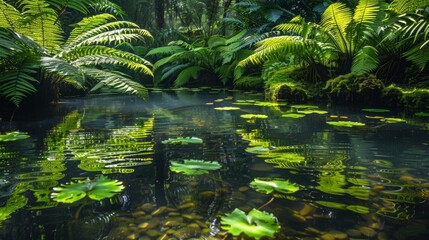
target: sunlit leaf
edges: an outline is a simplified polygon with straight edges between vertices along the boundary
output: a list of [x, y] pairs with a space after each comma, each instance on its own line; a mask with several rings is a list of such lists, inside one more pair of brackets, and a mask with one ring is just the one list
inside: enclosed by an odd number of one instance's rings
[[8, 132], [4, 134], [0, 134], [0, 142], [4, 142], [15, 141], [25, 139], [30, 137], [27, 133], [23, 132], [13, 131], [15, 132]]
[[298, 110], [297, 113], [300, 114], [306, 114], [304, 115], [313, 114], [318, 114], [323, 115], [321, 114], [326, 114], [329, 112], [324, 110], [311, 109], [307, 109], [305, 110]]
[[296, 184], [292, 183], [287, 180], [279, 179], [272, 179], [268, 178], [268, 179], [255, 178], [250, 184], [256, 191], [266, 193], [264, 194], [269, 194], [275, 191], [282, 193], [287, 193], [285, 194], [293, 193], [300, 190], [300, 189]]
[[399, 118], [385, 118], [380, 120], [383, 122], [388, 123], [406, 123], [406, 120]]
[[239, 116], [242, 118], [247, 119], [255, 119], [259, 118], [260, 119], [265, 119], [269, 117], [267, 115], [259, 114], [244, 114]]
[[287, 114], [283, 114], [282, 117], [288, 118], [299, 119], [297, 118], [302, 118], [306, 116], [305, 114], [291, 113], [285, 113]]
[[270, 151], [270, 148], [260, 146], [256, 146], [254, 147], [250, 147], [245, 149], [246, 152], [251, 153], [255, 153], [266, 152]]
[[240, 108], [238, 107], [217, 107], [213, 109], [218, 110], [225, 111], [236, 110], [240, 110]]
[[176, 138], [170, 138], [161, 142], [164, 144], [177, 144], [181, 145], [192, 144], [199, 144], [203, 143], [203, 140], [201, 138], [195, 137], [189, 137], [181, 138], [183, 137], [180, 137]]
[[346, 127], [350, 128], [355, 127], [361, 127], [365, 126], [365, 123], [358, 122], [346, 121], [328, 121], [327, 124], [338, 127]]
[[277, 223], [276, 218], [274, 215], [254, 209], [250, 211], [247, 216], [244, 212], [237, 208], [231, 213], [227, 214], [221, 218], [221, 222], [222, 228], [226, 230], [231, 234], [235, 236], [239, 236], [242, 232], [243, 233], [258, 240], [265, 236], [270, 237], [274, 237], [274, 234], [280, 230], [281, 226]]
[[170, 170], [175, 172], [182, 173], [188, 175], [198, 175], [205, 174], [212, 170], [217, 170], [221, 168], [221, 166], [218, 162], [214, 161], [212, 162], [200, 160], [188, 159], [190, 160], [186, 160], [185, 159], [183, 163], [181, 163], [177, 161], [171, 161]]
[[80, 181], [75, 182], [71, 182], [67, 184], [61, 184], [61, 186], [53, 188], [54, 192], [50, 195], [55, 201], [59, 202], [68, 203], [72, 203], [82, 199], [87, 196], [92, 199], [97, 201], [106, 198], [110, 198], [116, 194], [121, 192], [124, 187], [121, 182], [116, 180], [112, 180], [102, 175], [101, 175], [92, 180], [88, 179]]

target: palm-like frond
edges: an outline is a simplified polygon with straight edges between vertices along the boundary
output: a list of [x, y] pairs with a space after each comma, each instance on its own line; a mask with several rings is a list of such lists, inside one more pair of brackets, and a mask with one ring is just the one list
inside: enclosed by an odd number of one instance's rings
[[399, 14], [410, 13], [420, 8], [424, 8], [429, 5], [429, 0], [393, 0], [389, 7], [393, 10]]
[[96, 12], [102, 12], [114, 14], [114, 15], [122, 17], [122, 16], [126, 15], [126, 11], [122, 10], [120, 6], [110, 1], [106, 0], [96, 0], [96, 4], [92, 4], [92, 6]]
[[337, 45], [338, 49], [340, 49], [342, 53], [347, 53], [349, 48], [350, 43], [347, 39], [346, 35], [347, 31], [347, 28], [352, 20], [352, 13], [350, 9], [346, 5], [342, 3], [333, 3], [328, 7], [322, 15], [320, 25], [323, 30], [331, 37], [333, 43]]
[[11, 5], [7, 3], [3, 0], [0, 0], [0, 27], [2, 27], [10, 29], [14, 31], [19, 31], [20, 29], [20, 23], [22, 22], [23, 18], [23, 17], [20, 12]]
[[7, 69], [2, 72], [0, 79], [0, 95], [4, 97], [10, 101], [18, 107], [23, 99], [29, 95], [37, 91], [33, 84], [39, 82], [31, 75], [36, 72], [39, 66], [38, 58], [39, 57], [22, 51], [20, 55], [14, 55], [14, 60], [13, 58], [14, 65], [9, 65]]
[[30, 37], [42, 46], [46, 48], [51, 51], [54, 51], [59, 48], [63, 41], [63, 31], [58, 21], [58, 17], [56, 11], [50, 7], [48, 3], [43, 0], [23, 0], [19, 3], [22, 8], [22, 13], [24, 17], [24, 23], [26, 28], [24, 32], [19, 33], [24, 34]]
[[376, 48], [371, 46], [364, 46], [357, 54], [354, 58], [354, 59], [351, 71], [354, 72], [369, 72], [377, 68], [379, 62], [378, 53]]
[[89, 17], [83, 19], [79, 22], [70, 26], [74, 27], [70, 34], [70, 35], [67, 40], [66, 45], [68, 45], [78, 37], [84, 33], [85, 33], [95, 28], [105, 24], [111, 21], [113, 21], [117, 19], [113, 15], [106, 13], [102, 14], [100, 14]]
[[46, 0], [47, 4], [48, 3], [55, 8], [55, 9], [59, 11], [63, 11], [68, 8], [73, 9], [80, 12], [85, 14], [89, 13], [89, 6], [96, 4], [96, 0], [66, 0], [68, 1], [60, 0]]
[[130, 77], [125, 74], [119, 72], [109, 71], [92, 68], [82, 68], [83, 72], [87, 75], [99, 81], [97, 85], [90, 90], [95, 91], [99, 89], [104, 86], [114, 89], [123, 93], [131, 94], [135, 94], [144, 99], [148, 96], [148, 91], [144, 86], [137, 82], [130, 79]]
[[361, 44], [365, 41], [364, 36], [366, 30], [375, 23], [377, 19], [380, 14], [380, 5], [379, 0], [360, 0], [358, 5], [356, 6], [353, 18], [353, 22], [349, 26], [347, 34], [350, 42], [351, 42], [350, 50], [351, 54], [355, 54], [356, 50], [361, 48]]
[[166, 46], [155, 48], [149, 51], [146, 55], [146, 56], [161, 55], [172, 55], [172, 54], [185, 51], [185, 49], [179, 46], [171, 45], [170, 46]]
[[131, 22], [125, 21], [117, 21], [113, 22], [110, 22], [97, 27], [83, 33], [76, 37], [67, 44], [68, 47], [84, 45], [92, 45], [112, 43], [119, 44], [125, 42], [129, 42], [135, 40], [142, 40], [146, 37], [153, 39], [153, 37], [148, 31], [144, 29], [140, 29], [139, 26]]
[[52, 57], [41, 57], [41, 65], [46, 72], [54, 76], [62, 82], [72, 85], [77, 88], [84, 89], [85, 78], [84, 73], [78, 68], [61, 59], [56, 58]]
[[303, 28], [303, 24], [305, 23], [305, 19], [303, 17], [299, 16], [295, 16], [295, 17], [291, 19], [288, 23], [280, 24], [275, 27], [274, 26], [274, 30], [277, 30], [286, 32], [299, 33], [301, 32]]
[[177, 77], [174, 83], [175, 88], [176, 87], [180, 87], [184, 85], [190, 81], [192, 79], [196, 79], [199, 75], [201, 71], [205, 70], [205, 68], [198, 66], [191, 66], [181, 71], [179, 75]]
[[155, 84], [158, 84], [173, 76], [178, 74], [179, 72], [188, 67], [192, 64], [189, 63], [183, 63], [185, 64], [181, 64], [173, 65], [169, 66], [162, 70], [162, 74], [160, 78], [155, 78]]

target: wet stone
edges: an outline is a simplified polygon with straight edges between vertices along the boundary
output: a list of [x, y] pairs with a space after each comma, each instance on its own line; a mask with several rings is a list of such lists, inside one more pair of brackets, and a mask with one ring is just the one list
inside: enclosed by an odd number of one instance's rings
[[359, 230], [353, 229], [348, 229], [346, 232], [348, 236], [352, 237], [353, 238], [359, 237], [361, 236], [361, 232]]
[[170, 217], [176, 217], [182, 215], [178, 212], [169, 212], [168, 215]]
[[335, 237], [332, 235], [328, 233], [324, 234], [321, 236], [321, 238], [323, 240], [335, 240]]
[[143, 223], [139, 225], [138, 224], [138, 228], [142, 229], [146, 229], [149, 225], [149, 223], [147, 222], [145, 222]]
[[362, 234], [363, 235], [367, 237], [374, 237], [377, 233], [376, 231], [371, 228], [367, 227], [362, 227], [360, 228], [359, 229], [359, 230]]
[[131, 234], [127, 236], [127, 239], [133, 240], [137, 239], [138, 235], [137, 237], [137, 234]]
[[294, 222], [305, 223], [307, 220], [305, 217], [298, 214], [293, 214], [291, 218], [291, 220], [296, 221]]
[[191, 202], [187, 203], [185, 203], [178, 206], [178, 209], [182, 210], [184, 209], [195, 208], [195, 203]]
[[329, 234], [332, 234], [330, 235], [334, 236], [335, 239], [340, 240], [346, 240], [348, 239], [348, 235], [345, 233], [338, 231], [330, 231]]
[[389, 238], [387, 234], [388, 233], [382, 232], [381, 232], [377, 234], [377, 240], [388, 240]]
[[212, 191], [203, 191], [205, 192], [201, 192], [199, 195], [199, 197], [205, 199], [209, 199], [207, 198], [211, 199], [215, 197], [215, 193]]
[[151, 212], [155, 209], [156, 205], [151, 203], [146, 203], [144, 204], [139, 208], [146, 212]]
[[164, 224], [164, 226], [169, 227], [173, 227], [180, 226], [182, 223], [178, 221], [166, 221]]
[[250, 188], [246, 186], [243, 186], [239, 188], [240, 193], [241, 192], [245, 192], [249, 190]]
[[166, 212], [167, 214], [167, 207], [163, 206], [164, 207], [161, 207], [155, 210], [150, 214], [153, 216], [161, 216], [165, 214]]
[[315, 228], [311, 227], [309, 227], [305, 228], [306, 231], [310, 233], [319, 235], [321, 232]]
[[132, 215], [134, 217], [141, 217], [146, 215], [147, 214], [143, 211], [136, 211], [138, 212], [133, 212]]
[[146, 232], [145, 232], [147, 236], [151, 237], [152, 238], [162, 235], [162, 233], [160, 231], [156, 230], [150, 230]]
[[147, 228], [150, 229], [156, 228], [160, 223], [160, 220], [156, 218], [152, 219], [147, 222], [148, 224]]

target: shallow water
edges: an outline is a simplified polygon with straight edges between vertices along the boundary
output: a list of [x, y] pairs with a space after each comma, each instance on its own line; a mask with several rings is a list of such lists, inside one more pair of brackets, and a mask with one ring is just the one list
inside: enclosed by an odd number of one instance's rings
[[[429, 122], [428, 117], [410, 117], [397, 113], [373, 113], [344, 108], [318, 108], [329, 113], [313, 113], [297, 119], [281, 117], [287, 112], [304, 110], [305, 106], [277, 106], [263, 102], [263, 98], [256, 94], [215, 89], [205, 90], [192, 89], [176, 91], [153, 92], [146, 102], [131, 96], [124, 97], [108, 96], [68, 100], [46, 112], [19, 119], [11, 125], [0, 121], [0, 132], [12, 130], [29, 133], [30, 137], [26, 139], [0, 143], [0, 238], [5, 239], [233, 239], [220, 227], [220, 218], [236, 208], [248, 212], [255, 207], [275, 215], [282, 229], [272, 239], [425, 239], [429, 234]], [[71, 181], [90, 179], [101, 174], [123, 182], [125, 189], [113, 198], [96, 201], [86, 198], [75, 203], [58, 203], [50, 196], [53, 188]], [[220, 162], [222, 169], [198, 176], [186, 175], [170, 171], [170, 162], [191, 159]], [[277, 190], [269, 194], [255, 190], [249, 185], [255, 178], [265, 180], [281, 179], [291, 181], [300, 190], [289, 194]], [[177, 137], [197, 137], [203, 139], [203, 144], [163, 144], [162, 141]], [[332, 126], [326, 123], [339, 120], [364, 122], [366, 126], [349, 128]], [[404, 118], [408, 122], [386, 123], [369, 116]], [[264, 114], [267, 118], [241, 118], [245, 114]], [[239, 107], [234, 110], [216, 110], [220, 107]]]

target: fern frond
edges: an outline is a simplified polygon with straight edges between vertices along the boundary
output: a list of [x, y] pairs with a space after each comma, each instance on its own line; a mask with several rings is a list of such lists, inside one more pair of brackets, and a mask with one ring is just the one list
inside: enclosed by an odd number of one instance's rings
[[250, 76], [247, 76], [234, 80], [234, 86], [246, 88], [249, 87], [263, 87], [264, 83], [264, 82], [261, 77]]
[[350, 9], [346, 5], [342, 3], [333, 3], [326, 9], [322, 15], [320, 25], [323, 30], [328, 33], [328, 34], [336, 44], [343, 53], [347, 53], [349, 48], [349, 43], [346, 37], [346, 32], [347, 28], [352, 20], [352, 13]]
[[116, 19], [113, 15], [106, 13], [102, 14], [100, 14], [89, 17], [83, 19], [79, 22], [70, 26], [74, 27], [70, 34], [70, 35], [67, 40], [66, 45], [70, 45], [70, 43], [76, 39], [79, 36], [87, 32], [96, 27], [98, 27]]
[[424, 70], [427, 65], [429, 61], [429, 46], [426, 46], [422, 48], [418, 46], [414, 46], [414, 47], [404, 53], [403, 55], [407, 60], [412, 62], [418, 66], [421, 70]]
[[391, 9], [399, 14], [409, 13], [413, 12], [418, 9], [421, 8], [423, 9], [429, 5], [429, 0], [411, 0], [413, 1], [407, 0], [393, 0], [389, 6], [390, 10]]
[[297, 33], [299, 34], [302, 31], [303, 27], [304, 22], [305, 24], [305, 20], [303, 17], [299, 16], [295, 16], [295, 17], [291, 19], [288, 23], [280, 24], [276, 26], [275, 26], [273, 30], [278, 31], [288, 32]]
[[19, 107], [22, 100], [29, 95], [37, 91], [33, 84], [39, 82], [32, 76], [39, 67], [38, 56], [32, 55], [27, 52], [25, 52], [20, 55], [15, 55], [13, 58], [14, 65], [10, 65], [0, 76], [0, 95], [12, 102], [15, 106]]
[[351, 71], [354, 72], [369, 72], [377, 68], [379, 62], [378, 53], [376, 48], [371, 46], [364, 46], [357, 54], [353, 59], [353, 63]]
[[67, 44], [69, 47], [83, 45], [99, 44], [110, 43], [115, 42], [116, 44], [129, 41], [133, 39], [144, 40], [145, 36], [153, 40], [153, 36], [146, 30], [140, 29], [138, 25], [134, 23], [126, 21], [116, 21], [107, 23], [92, 29], [78, 36]]
[[66, 9], [73, 9], [80, 12], [84, 14], [88, 14], [90, 12], [89, 11], [88, 7], [96, 3], [96, 1], [94, 0], [66, 0], [68, 1], [60, 0], [44, 0], [52, 6], [58, 11], [63, 11]]
[[110, 13], [120, 17], [122, 17], [126, 15], [126, 11], [122, 10], [120, 6], [110, 1], [106, 0], [96, 0], [96, 3], [92, 5], [93, 9], [97, 12], [99, 12]]
[[20, 26], [19, 26], [23, 19], [23, 17], [20, 12], [11, 5], [7, 3], [3, 0], [0, 0], [0, 27], [2, 27], [10, 29], [14, 31], [20, 31]]
[[58, 20], [57, 14], [53, 8], [51, 8], [49, 4], [43, 0], [38, 0], [26, 1], [24, 0], [20, 2], [20, 7], [22, 7], [22, 13], [24, 17], [25, 28], [25, 32], [19, 32], [28, 36], [45, 48], [53, 52], [60, 47], [63, 42], [63, 31]]
[[180, 87], [184, 85], [190, 81], [192, 77], [194, 79], [198, 78], [199, 75], [201, 71], [205, 70], [205, 68], [198, 66], [191, 66], [181, 71], [179, 75], [177, 77], [174, 84], [175, 87]]
[[[353, 18], [354, 24], [361, 29], [365, 29], [364, 28], [369, 26], [375, 22], [380, 12], [380, 4], [379, 0], [360, 0], [357, 6], [356, 6]], [[359, 32], [362, 30], [356, 30], [355, 28], [355, 31]]]
[[57, 79], [60, 79], [62, 83], [66, 83], [72, 85], [77, 88], [81, 89], [84, 88], [85, 77], [83, 72], [78, 68], [61, 59], [50, 57], [41, 57], [41, 65], [46, 72], [51, 74], [57, 77]]
[[126, 75], [119, 72], [108, 71], [92, 68], [83, 68], [84, 73], [89, 76], [99, 81], [99, 83], [93, 88], [89, 91], [95, 91], [99, 89], [104, 86], [108, 87], [115, 90], [123, 93], [132, 94], [136, 95], [143, 99], [147, 98], [148, 92], [146, 88], [141, 84], [130, 79], [130, 77]]
[[155, 79], [155, 84], [158, 84], [164, 81], [172, 76], [177, 74], [177, 73], [190, 66], [190, 64], [188, 63], [183, 63], [185, 64], [181, 64], [173, 65], [169, 66], [164, 69], [163, 69], [161, 78], [159, 79]]

